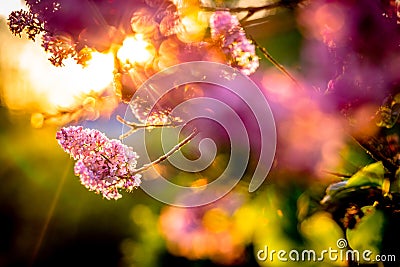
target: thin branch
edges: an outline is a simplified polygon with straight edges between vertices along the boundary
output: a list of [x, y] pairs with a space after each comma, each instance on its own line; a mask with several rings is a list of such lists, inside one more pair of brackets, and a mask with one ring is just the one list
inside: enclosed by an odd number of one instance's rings
[[232, 8], [222, 7], [217, 7], [201, 6], [200, 8], [204, 10], [205, 11], [213, 12], [220, 11], [228, 11], [232, 13], [249, 12], [254, 14], [255, 13], [264, 10], [270, 10], [275, 8], [287, 6], [281, 2], [283, 1], [279, 1], [274, 3], [261, 6], [253, 7], [236, 7]]
[[336, 176], [342, 178], [349, 178], [353, 175], [346, 174], [335, 172], [324, 170], [323, 172], [328, 174], [331, 175]]
[[129, 136], [139, 129], [159, 128], [166, 127], [176, 127], [182, 124], [174, 122], [173, 121], [168, 123], [162, 124], [140, 124], [133, 122], [126, 121], [126, 120], [121, 117], [122, 116], [117, 115], [117, 120], [125, 125], [126, 125], [131, 128], [129, 131], [124, 134], [120, 135], [119, 139], [123, 139]]
[[394, 174], [398, 168], [398, 166], [385, 156], [372, 145], [367, 141], [361, 138], [357, 138], [353, 136], [352, 135], [353, 140], [369, 155], [376, 161], [382, 161], [383, 164], [389, 173]]
[[247, 12], [244, 18], [241, 19], [241, 22], [244, 22], [256, 13], [260, 11], [265, 11], [272, 10], [278, 8], [291, 8], [297, 5], [302, 2], [304, 1], [302, 0], [298, 0], [300, 1], [279, 1], [261, 6], [245, 7], [231, 7], [233, 8], [225, 7], [219, 7], [201, 6], [200, 8], [204, 10], [205, 11], [211, 12], [222, 11], [228, 11], [232, 13], [236, 13]]
[[186, 144], [188, 143], [199, 133], [197, 129], [194, 129], [192, 133], [182, 141], [176, 145], [168, 152], [160, 157], [154, 161], [144, 165], [140, 168], [134, 171], [132, 174], [133, 175], [143, 172], [147, 170], [155, 165], [160, 163], [165, 160], [170, 156], [179, 150]]
[[257, 12], [252, 11], [248, 11], [246, 15], [240, 20], [240, 23], [241, 25], [245, 22], [252, 16]]
[[254, 38], [250, 36], [250, 38], [255, 45], [263, 54], [265, 58], [271, 62], [274, 66], [291, 80], [299, 89], [303, 89], [299, 82], [287, 71], [285, 67], [272, 57], [264, 47], [258, 44]]

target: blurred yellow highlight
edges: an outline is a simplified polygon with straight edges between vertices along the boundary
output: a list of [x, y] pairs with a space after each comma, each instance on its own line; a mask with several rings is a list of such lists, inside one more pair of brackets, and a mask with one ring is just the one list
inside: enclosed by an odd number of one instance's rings
[[183, 30], [177, 33], [177, 37], [183, 42], [187, 43], [196, 42], [202, 41], [204, 37], [208, 26], [208, 17], [203, 14], [203, 12], [197, 12], [182, 17], [181, 20], [183, 28]]
[[13, 11], [22, 9], [26, 6], [22, 3], [25, 1], [19, 0], [2, 0], [0, 6], [0, 18], [3, 17], [8, 17], [9, 14]]
[[154, 46], [150, 43], [143, 39], [143, 34], [137, 34], [134, 36], [130, 36], [125, 39], [122, 46], [117, 53], [117, 57], [123, 65], [126, 64], [133, 64], [135, 63], [140, 64], [144, 64], [152, 60], [154, 56], [155, 52]]
[[216, 232], [216, 233], [224, 231], [228, 229], [230, 225], [230, 221], [228, 215], [223, 209], [218, 208], [214, 208], [209, 210], [204, 214], [202, 222], [203, 222], [204, 227], [212, 232]]
[[199, 178], [201, 179], [198, 179], [191, 183], [191, 187], [198, 189], [200, 187], [204, 186], [208, 184], [208, 179], [204, 178]]
[[[27, 72], [30, 82], [35, 89], [45, 95], [50, 104], [61, 107], [69, 107], [74, 105], [76, 101], [76, 97], [87, 94], [91, 92], [101, 92], [112, 82], [114, 69], [113, 58], [112, 54], [103, 54], [95, 52], [91, 54], [91, 59], [85, 68], [78, 64], [72, 59], [67, 59], [64, 66], [60, 68], [53, 67], [46, 62], [41, 61], [41, 57], [40, 53], [34, 53], [29, 48], [23, 52], [20, 58], [20, 67]], [[27, 68], [26, 62], [37, 62], [36, 68]], [[44, 73], [50, 73], [43, 78]]]
[[[83, 96], [92, 93], [101, 93], [113, 82], [114, 60], [112, 53], [91, 52], [91, 58], [85, 67], [76, 63], [72, 58], [65, 60], [63, 67], [56, 67], [51, 64], [48, 59], [49, 55], [45, 53], [40, 45], [40, 41], [32, 42], [26, 39], [12, 36], [9, 32], [5, 32], [4, 25], [0, 34], [3, 40], [8, 44], [1, 47], [3, 54], [0, 58], [0, 61], [3, 68], [1, 75], [2, 100], [7, 107], [12, 110], [21, 110], [29, 112], [42, 112], [51, 113], [61, 109], [72, 108], [82, 103], [78, 103]], [[40, 119], [37, 116], [33, 118], [35, 124], [40, 124]]]
[[[235, 202], [242, 197], [239, 193], [229, 193], [231, 194], [205, 207], [197, 207], [185, 209], [173, 207], [165, 207], [161, 213], [159, 223], [161, 235], [165, 238], [168, 251], [174, 255], [181, 256], [191, 259], [209, 259], [214, 262], [220, 264], [227, 265], [235, 263], [239, 263], [244, 260], [245, 251], [245, 247], [251, 239], [253, 231], [253, 223], [258, 213], [241, 206], [242, 202]], [[249, 216], [245, 218], [241, 216]]]

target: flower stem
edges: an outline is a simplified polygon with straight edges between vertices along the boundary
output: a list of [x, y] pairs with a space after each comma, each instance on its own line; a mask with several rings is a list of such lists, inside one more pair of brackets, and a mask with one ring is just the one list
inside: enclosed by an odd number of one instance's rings
[[160, 163], [165, 160], [173, 154], [179, 150], [185, 145], [188, 143], [199, 133], [197, 129], [194, 129], [192, 133], [187, 137], [179, 143], [176, 145], [169, 151], [168, 152], [152, 162], [149, 163], [144, 165], [140, 168], [135, 170], [132, 174], [133, 175], [143, 172], [147, 170], [153, 166]]
[[257, 43], [254, 38], [250, 36], [250, 38], [257, 48], [261, 51], [265, 58], [271, 62], [274, 66], [286, 76], [300, 89], [303, 89], [299, 82], [298, 83], [297, 79], [292, 76], [287, 70], [287, 69], [271, 56], [265, 48]]

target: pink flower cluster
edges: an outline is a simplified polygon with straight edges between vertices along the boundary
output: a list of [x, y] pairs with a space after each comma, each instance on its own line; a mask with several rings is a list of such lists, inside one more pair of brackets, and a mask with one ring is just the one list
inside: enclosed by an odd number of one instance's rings
[[117, 200], [122, 197], [118, 189], [123, 189], [130, 191], [139, 186], [141, 182], [139, 174], [135, 173], [138, 155], [129, 147], [114, 139], [108, 139], [104, 134], [97, 130], [91, 129], [85, 129], [80, 126], [71, 126], [63, 128], [57, 132], [56, 138], [63, 149], [68, 153], [76, 160], [74, 171], [76, 175], [80, 177], [81, 183], [88, 189], [98, 194], [102, 194], [104, 198]]
[[232, 15], [227, 11], [218, 11], [211, 15], [210, 22], [211, 34], [213, 41], [220, 42], [224, 52], [228, 57], [232, 66], [238, 68], [244, 75], [249, 75], [255, 72], [259, 65], [259, 59], [255, 52], [255, 47], [247, 38], [245, 32], [241, 26], [236, 16]]

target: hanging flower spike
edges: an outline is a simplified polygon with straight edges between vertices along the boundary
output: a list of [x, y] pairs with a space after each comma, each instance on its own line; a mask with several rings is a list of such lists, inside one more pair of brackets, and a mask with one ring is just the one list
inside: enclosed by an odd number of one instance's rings
[[80, 181], [89, 191], [93, 191], [97, 194], [102, 194], [104, 198], [117, 200], [123, 196], [119, 192], [119, 189], [124, 189], [130, 191], [139, 186], [141, 182], [141, 175], [136, 172], [136, 167], [138, 155], [129, 147], [114, 139], [108, 139], [104, 134], [97, 130], [91, 129], [85, 129], [80, 126], [72, 126], [63, 128], [57, 132], [56, 138], [63, 149], [77, 161], [74, 167], [75, 174], [80, 177]]
[[227, 11], [217, 11], [211, 16], [210, 20], [211, 36], [213, 40], [220, 43], [224, 52], [230, 59], [230, 64], [234, 67], [238, 68], [244, 75], [249, 75], [255, 72], [259, 65], [258, 57], [255, 52], [255, 46], [248, 39], [236, 16]]

